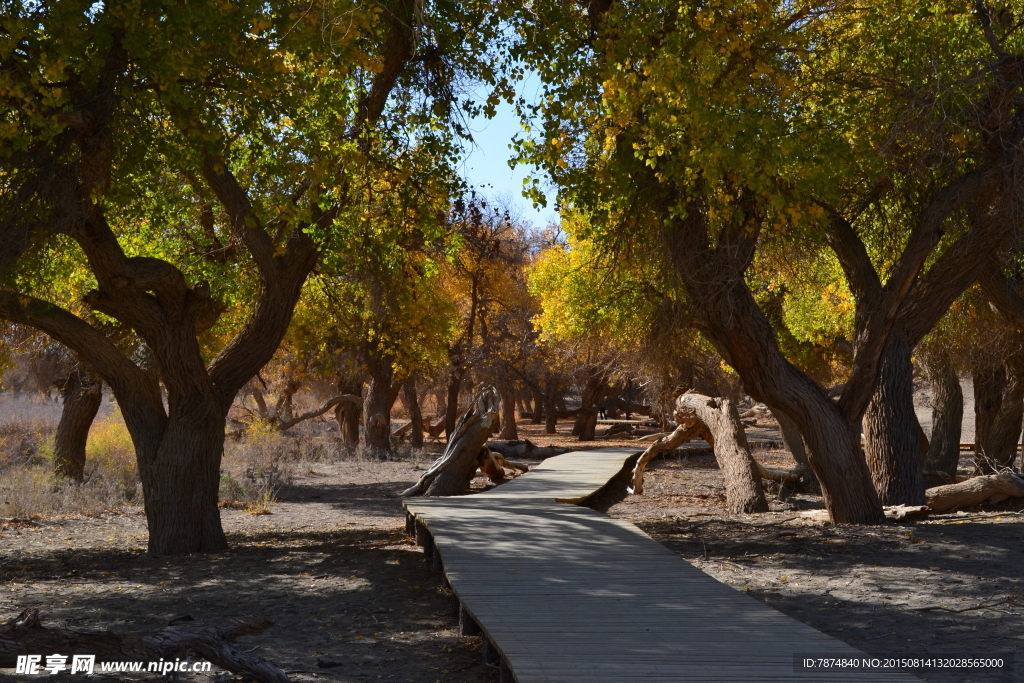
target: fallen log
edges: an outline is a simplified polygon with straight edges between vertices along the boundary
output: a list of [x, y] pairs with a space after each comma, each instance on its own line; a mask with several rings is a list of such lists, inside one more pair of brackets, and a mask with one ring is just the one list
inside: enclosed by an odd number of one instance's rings
[[1012, 497], [1024, 497], [1024, 477], [1013, 473], [1006, 472], [998, 474], [977, 476], [958, 483], [934, 487], [926, 490], [926, 504], [933, 512], [940, 513], [975, 506], [985, 503], [994, 504]]
[[26, 609], [0, 631], [0, 668], [14, 668], [19, 655], [60, 653], [96, 655], [96, 661], [150, 661], [183, 659], [195, 655], [235, 674], [265, 683], [290, 683], [288, 676], [271, 663], [250, 653], [236, 649], [231, 643], [238, 637], [260, 633], [274, 624], [264, 617], [231, 617], [210, 622], [176, 620], [166, 627], [150, 631], [121, 633], [110, 631], [78, 631], [42, 627], [38, 609]]
[[638, 495], [643, 493], [643, 475], [648, 463], [663, 452], [670, 451], [687, 442], [697, 438], [711, 438], [710, 433], [704, 425], [696, 421], [690, 421], [678, 420], [678, 426], [674, 431], [659, 438], [642, 453], [634, 468], [631, 485], [627, 489], [628, 493]]
[[509, 440], [507, 441], [489, 441], [486, 445], [491, 451], [499, 453], [506, 459], [544, 459], [562, 454], [570, 451], [572, 449], [559, 447], [538, 447], [529, 440]]

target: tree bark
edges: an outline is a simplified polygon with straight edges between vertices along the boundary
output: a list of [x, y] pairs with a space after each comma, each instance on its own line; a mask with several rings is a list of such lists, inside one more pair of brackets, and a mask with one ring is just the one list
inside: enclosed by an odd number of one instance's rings
[[715, 456], [724, 477], [726, 490], [726, 504], [729, 511], [736, 513], [766, 512], [769, 508], [764, 493], [758, 467], [750, 453], [744, 430], [734, 403], [728, 399], [709, 397], [697, 394], [685, 394], [676, 400], [676, 417], [684, 421], [698, 421], [706, 426], [712, 437]]
[[[339, 427], [339, 435], [342, 443], [347, 446], [354, 447], [358, 445], [360, 416], [362, 411], [362, 403], [342, 402], [335, 407], [335, 418]], [[357, 376], [346, 376], [338, 382], [338, 390], [343, 394], [362, 396], [362, 383]]]
[[658, 439], [647, 448], [637, 461], [632, 474], [631, 483], [627, 488], [627, 493], [639, 495], [643, 493], [643, 481], [644, 473], [649, 462], [662, 453], [676, 449], [681, 445], [696, 438], [703, 438], [710, 443], [713, 438], [705, 425], [697, 420], [684, 419], [680, 417], [676, 429], [671, 433], [663, 436]]
[[445, 432], [446, 438], [450, 439], [454, 432], [459, 414], [459, 398], [461, 391], [463, 376], [461, 371], [453, 370], [448, 377], [447, 390], [445, 420]]
[[1024, 478], [1017, 474], [1006, 472], [999, 474], [977, 476], [958, 483], [927, 489], [927, 505], [933, 512], [940, 513], [975, 506], [985, 503], [994, 504], [1012, 497], [1024, 497]]
[[975, 461], [977, 469], [984, 470], [989, 459], [987, 454], [994, 450], [991, 442], [994, 424], [999, 413], [1007, 383], [1005, 368], [1002, 363], [986, 354], [981, 354], [975, 360], [972, 370], [972, 378], [975, 406]]
[[515, 389], [514, 385], [511, 379], [506, 376], [497, 382], [497, 387], [500, 397], [500, 417], [501, 429], [498, 435], [500, 439], [507, 440], [517, 440], [518, 436], [516, 420]]
[[403, 384], [403, 402], [410, 417], [411, 425], [411, 443], [414, 448], [423, 448], [423, 422], [416, 390], [415, 381], [414, 377], [408, 377]]
[[364, 414], [365, 445], [373, 452], [380, 455], [385, 455], [391, 452], [390, 434], [390, 410], [392, 398], [392, 389], [394, 374], [391, 356], [370, 353], [367, 364], [368, 368], [369, 380], [363, 406]]
[[465, 493], [482, 461], [480, 456], [485, 455], [484, 445], [490, 436], [493, 422], [497, 416], [499, 401], [497, 390], [488, 386], [476, 395], [470, 407], [460, 419], [455, 428], [444, 453], [419, 480], [416, 484], [402, 493], [402, 497], [419, 496], [453, 496]]
[[558, 392], [557, 383], [554, 379], [549, 379], [546, 388], [544, 405], [545, 423], [545, 434], [557, 434], [557, 422], [558, 414], [556, 404], [556, 397]]
[[61, 418], [56, 431], [54, 445], [54, 461], [56, 474], [79, 482], [83, 481], [86, 461], [86, 448], [89, 431], [102, 402], [102, 380], [83, 364], [77, 363], [61, 386], [63, 405]]
[[599, 369], [592, 369], [581, 393], [581, 407], [577, 413], [571, 435], [578, 436], [580, 441], [593, 441], [597, 422], [597, 410], [595, 406], [604, 396], [607, 390], [607, 378], [605, 373]]
[[532, 398], [533, 408], [531, 424], [542, 424], [545, 413], [544, 407], [545, 407], [544, 395], [539, 386], [530, 384]]
[[924, 466], [925, 471], [939, 472], [943, 473], [955, 481], [960, 454], [960, 444], [964, 405], [962, 390], [957, 372], [948, 351], [937, 344], [919, 348], [921, 352], [920, 357], [928, 378], [932, 391], [932, 431]]
[[783, 411], [772, 409], [772, 413], [779, 424], [782, 437], [785, 445], [792, 455], [798, 467], [804, 467], [809, 469], [809, 465], [805, 445], [802, 437], [794, 422]]
[[917, 419], [913, 407], [913, 373], [911, 357], [912, 349], [908, 341], [899, 333], [890, 334], [880, 366], [877, 386], [863, 419], [865, 455], [875, 488], [883, 505], [923, 505], [925, 501], [923, 468]]
[[1006, 382], [998, 409], [992, 420], [981, 456], [977, 460], [978, 472], [983, 474], [996, 473], [1012, 468], [1016, 459], [1021, 436], [1022, 418], [1024, 418], [1024, 347], [1021, 343], [1021, 333], [1008, 336], [1011, 347], [1004, 361], [1004, 371]]

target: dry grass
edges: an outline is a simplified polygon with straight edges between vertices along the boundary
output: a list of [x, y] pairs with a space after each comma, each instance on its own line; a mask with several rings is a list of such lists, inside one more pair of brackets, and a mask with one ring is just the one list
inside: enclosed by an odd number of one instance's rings
[[118, 411], [106, 411], [93, 425], [87, 450], [86, 480], [83, 484], [75, 484], [55, 476], [53, 469], [53, 435], [60, 417], [60, 405], [40, 397], [4, 395], [0, 400], [3, 410], [0, 414], [0, 517], [13, 518], [75, 514], [91, 515], [140, 501], [141, 496], [133, 449], [123, 421]]

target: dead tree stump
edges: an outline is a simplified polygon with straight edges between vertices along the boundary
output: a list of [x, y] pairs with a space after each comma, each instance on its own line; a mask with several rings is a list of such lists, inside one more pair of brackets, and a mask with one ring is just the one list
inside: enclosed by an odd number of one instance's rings
[[768, 508], [760, 477], [765, 471], [750, 455], [744, 430], [735, 406], [729, 399], [713, 398], [693, 393], [688, 393], [676, 398], [675, 417], [678, 427], [672, 434], [659, 439], [640, 457], [634, 470], [631, 493], [643, 493], [643, 472], [648, 462], [663, 451], [674, 449], [683, 443], [702, 435], [711, 445], [725, 481], [727, 505], [729, 511], [739, 513], [766, 512]]
[[477, 394], [468, 410], [462, 415], [449, 439], [445, 452], [420, 479], [416, 484], [402, 493], [402, 497], [419, 496], [448, 496], [459, 495], [465, 492], [478, 468], [481, 450], [491, 434], [492, 427], [498, 415], [499, 400], [497, 391], [492, 387], [487, 387]]

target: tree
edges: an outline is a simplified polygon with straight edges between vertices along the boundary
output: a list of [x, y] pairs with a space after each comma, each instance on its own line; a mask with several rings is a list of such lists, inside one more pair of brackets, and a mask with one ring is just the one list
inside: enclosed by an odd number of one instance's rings
[[[795, 7], [787, 3], [722, 3], [708, 7], [650, 2], [641, 7], [591, 2], [585, 15], [554, 2], [530, 6], [543, 29], [525, 33], [514, 55], [540, 72], [546, 88], [537, 109], [542, 129], [519, 145], [524, 157], [542, 164], [560, 190], [560, 202], [584, 214], [588, 224], [581, 231], [628, 265], [646, 261], [754, 396], [795, 422], [809, 448], [809, 459], [834, 522], [878, 522], [884, 518], [875, 483], [886, 491], [886, 478], [872, 477], [860, 449], [859, 427], [887, 358], [920, 337], [917, 329], [903, 329], [889, 345], [893, 330], [918, 320], [926, 333], [1005, 236], [1017, 199], [1012, 180], [1019, 154], [1011, 94], [1021, 85], [1014, 56], [992, 58], [985, 13], [933, 13], [928, 4], [860, 7], [843, 3]], [[850, 377], [839, 403], [783, 356], [772, 326], [751, 292], [745, 277], [762, 241], [802, 240], [830, 240], [861, 300]], [[904, 213], [897, 240], [903, 247], [884, 284], [870, 279], [877, 270], [845, 248], [852, 219], [881, 192], [891, 201], [907, 188], [919, 203]], [[949, 231], [970, 253], [959, 261], [951, 250], [929, 265], [935, 248]], [[921, 127], [941, 117], [946, 102], [957, 102], [963, 117], [947, 126]], [[958, 164], [949, 165], [938, 144], [956, 145]], [[915, 95], [930, 85], [943, 95], [923, 102]], [[938, 274], [953, 276], [950, 287], [936, 284]], [[1016, 34], [997, 47], [1005, 54]], [[977, 62], [988, 61], [992, 69], [977, 71]]]
[[[226, 414], [236, 394], [273, 355], [287, 328], [306, 279], [337, 226], [348, 221], [352, 180], [375, 173], [411, 176], [394, 144], [411, 136], [437, 160], [449, 153], [450, 78], [459, 58], [480, 56], [486, 30], [468, 36], [465, 24], [481, 24], [482, 8], [466, 5], [441, 7], [428, 26], [405, 0], [379, 5], [328, 1], [298, 13], [287, 3], [167, 4], [143, 1], [131, 7], [85, 2], [38, 3], [11, 1], [3, 5], [0, 97], [4, 97], [1, 168], [3, 201], [0, 317], [39, 329], [71, 348], [103, 378], [118, 400], [136, 449], [144, 491], [151, 553], [217, 551], [227, 547], [216, 504]], [[126, 326], [151, 349], [157, 367], [145, 370], [63, 301], [44, 298], [23, 285], [34, 258], [58, 243], [81, 254], [93, 279], [83, 305]], [[230, 277], [252, 283], [251, 307], [213, 358], [205, 358], [196, 331], [223, 306], [206, 275], [217, 259], [176, 264], [175, 241], [163, 224], [168, 216], [184, 221], [187, 235], [212, 255], [235, 255], [245, 266], [230, 268]], [[456, 42], [470, 49], [451, 52]]]

